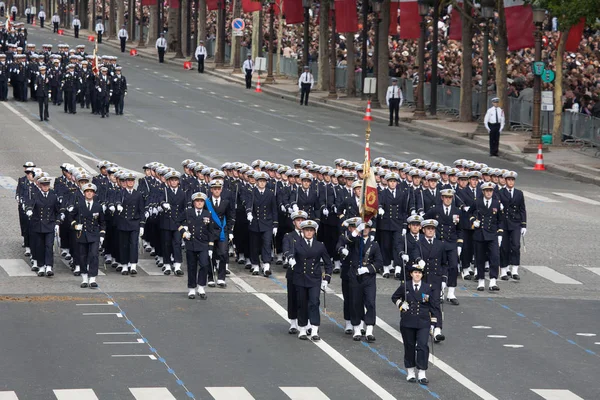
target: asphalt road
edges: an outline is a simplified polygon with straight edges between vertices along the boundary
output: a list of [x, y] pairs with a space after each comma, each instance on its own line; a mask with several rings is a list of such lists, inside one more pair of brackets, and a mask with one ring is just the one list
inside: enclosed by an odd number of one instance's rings
[[[325, 165], [340, 157], [361, 161], [364, 151], [364, 122], [354, 115], [307, 107], [250, 91], [214, 77], [125, 55], [119, 61], [130, 86], [123, 115], [102, 119], [82, 109], [75, 115], [64, 114], [61, 107], [51, 107], [49, 124], [37, 122], [37, 103], [0, 103], [0, 216], [5, 234], [0, 236], [0, 355], [0, 391], [15, 391], [18, 399], [51, 399], [53, 389], [91, 388], [99, 399], [132, 399], [130, 388], [163, 387], [176, 398], [220, 399], [214, 387], [242, 387], [256, 399], [292, 399], [280, 387], [318, 388], [328, 399], [379, 398], [377, 386], [394, 398], [491, 399], [597, 399], [599, 391], [600, 324], [597, 318], [600, 278], [597, 260], [600, 189], [546, 173], [531, 171], [522, 165], [488, 157], [484, 152], [456, 145], [406, 129], [391, 128], [377, 121], [372, 125], [372, 155], [406, 161], [416, 157], [448, 163], [458, 158], [467, 158], [519, 172], [518, 187], [526, 191], [529, 223], [520, 281], [500, 282], [501, 292], [478, 294], [472, 282], [459, 281], [460, 307], [445, 306], [445, 343], [435, 346], [435, 356], [440, 358], [429, 371], [430, 387], [404, 383], [402, 346], [398, 339], [398, 314], [388, 298], [398, 285], [394, 280], [378, 279], [378, 324], [375, 344], [355, 343], [343, 333], [339, 278], [334, 278], [320, 330], [326, 346], [302, 342], [287, 334], [287, 323], [278, 312], [285, 303], [284, 273], [279, 267], [271, 279], [251, 276], [237, 264], [230, 266], [236, 277], [225, 290], [211, 290], [207, 301], [191, 301], [186, 298], [186, 279], [160, 276], [147, 255], [137, 278], [122, 277], [111, 270], [99, 278], [102, 293], [79, 289], [78, 281], [57, 258], [57, 277], [49, 279], [26, 276], [26, 267], [13, 262], [23, 260], [15, 205], [8, 178], [21, 176], [23, 161], [32, 160], [45, 170], [58, 174], [61, 162], [74, 162], [71, 155], [93, 167], [98, 159], [107, 159], [137, 171], [145, 163], [157, 160], [177, 167], [185, 157], [217, 166], [226, 161], [251, 161], [258, 158], [285, 164], [300, 156]], [[85, 43], [68, 37], [49, 36], [31, 28], [30, 43]], [[563, 392], [534, 393], [532, 389], [567, 390]], [[122, 313], [121, 319], [115, 315], [82, 315], [101, 312]], [[78, 306], [109, 301], [119, 304]], [[97, 335], [128, 331], [136, 334]], [[143, 343], [107, 344], [103, 342], [138, 342]], [[105, 54], [118, 55], [108, 46]], [[115, 355], [142, 355], [137, 357], [111, 357]]]

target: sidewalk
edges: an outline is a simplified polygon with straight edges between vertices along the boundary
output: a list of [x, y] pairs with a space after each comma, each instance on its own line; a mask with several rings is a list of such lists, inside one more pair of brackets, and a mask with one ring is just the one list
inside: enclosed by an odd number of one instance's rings
[[[442, 137], [452, 143], [475, 147], [488, 152], [489, 147], [487, 135], [477, 133], [478, 122], [459, 122], [453, 117], [440, 112], [436, 117], [419, 120], [413, 118], [413, 111], [408, 107], [403, 107], [400, 112], [400, 126], [417, 130], [424, 136]], [[577, 146], [551, 146], [544, 156], [545, 170], [582, 182], [600, 185], [600, 156], [597, 149], [583, 149]], [[522, 153], [532, 132], [514, 131], [506, 131], [502, 134], [500, 148], [500, 157], [512, 161], [519, 161], [531, 167], [535, 166], [537, 154]], [[337, 98], [330, 100], [328, 91], [311, 91], [311, 105], [343, 112], [364, 116], [366, 106], [365, 101], [357, 97], [349, 98], [339, 92]], [[276, 77], [276, 84], [264, 85], [264, 77], [261, 73], [261, 85], [263, 93], [299, 103], [299, 92], [297, 81], [284, 77]], [[205, 61], [205, 73], [216, 76], [227, 81], [245, 85], [244, 73], [233, 74], [231, 67], [216, 69], [213, 58]], [[157, 53], [155, 47], [138, 48], [136, 42], [128, 43], [126, 55], [129, 56], [129, 50], [133, 48], [137, 49], [139, 57], [158, 61]], [[388, 109], [372, 109], [372, 117], [381, 121], [387, 121], [389, 117]], [[165, 63], [179, 65], [183, 70], [183, 63], [189, 59], [175, 59], [172, 53], [166, 53]], [[103, 44], [119, 50], [119, 43], [116, 39], [108, 40], [104, 39]], [[80, 30], [80, 38], [85, 40], [88, 36], [95, 35], [86, 30]], [[65, 35], [73, 36], [71, 31], [65, 29]], [[189, 73], [197, 73], [196, 65]], [[252, 82], [256, 83], [257, 78], [256, 73]]]

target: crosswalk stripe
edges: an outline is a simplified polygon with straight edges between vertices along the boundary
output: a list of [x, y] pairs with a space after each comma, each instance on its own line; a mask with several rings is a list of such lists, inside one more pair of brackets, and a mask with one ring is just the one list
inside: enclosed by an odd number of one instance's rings
[[22, 259], [0, 259], [0, 267], [5, 270], [8, 275], [12, 277], [31, 276], [38, 276], [35, 272], [31, 271], [30, 265]]
[[170, 392], [167, 388], [163, 387], [147, 387], [143, 388], [129, 388], [136, 400], [177, 400]]
[[580, 196], [574, 194], [568, 193], [553, 192], [555, 195], [567, 198], [585, 203], [593, 205], [600, 205], [600, 201], [593, 200]]
[[531, 389], [532, 391], [546, 400], [585, 400], [572, 392], [568, 390], [548, 389]]
[[254, 400], [254, 397], [243, 387], [206, 387], [206, 389], [215, 400], [229, 400], [233, 399], [238, 400]]
[[[98, 271], [98, 276], [106, 276], [106, 274], [102, 271], [103, 267], [100, 263]], [[66, 259], [61, 258], [62, 263], [70, 269], [69, 261], [65, 260]]]
[[18, 183], [16, 180], [11, 177], [5, 176], [0, 176], [0, 186], [4, 187], [5, 189], [12, 190], [16, 190]]
[[599, 275], [600, 275], [600, 267], [584, 267], [591, 272], [596, 274]]
[[18, 397], [17, 397], [15, 392], [13, 391], [4, 391], [0, 392], [0, 400], [18, 400]]
[[560, 201], [556, 200], [543, 196], [538, 195], [527, 191], [523, 191], [524, 196], [531, 199], [543, 202], [552, 203], [556, 203]]
[[153, 276], [162, 276], [164, 275], [161, 269], [157, 267], [154, 261], [150, 260], [139, 260], [138, 263], [138, 268], [145, 272], [147, 274]]
[[315, 387], [279, 387], [291, 400], [330, 400], [319, 388]]
[[62, 389], [60, 390], [53, 390], [54, 394], [58, 400], [99, 400], [92, 389]]
[[558, 284], [581, 284], [581, 282], [575, 280], [548, 267], [544, 266], [521, 266], [524, 268], [546, 279]]

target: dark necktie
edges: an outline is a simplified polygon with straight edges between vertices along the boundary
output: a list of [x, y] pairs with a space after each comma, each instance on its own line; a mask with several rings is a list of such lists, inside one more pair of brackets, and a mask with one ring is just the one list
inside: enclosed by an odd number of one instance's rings
[[414, 235], [415, 242], [416, 241], [418, 241], [418, 235]]
[[513, 192], [514, 191], [510, 190], [510, 194], [511, 200], [513, 197]]
[[487, 209], [488, 207], [489, 209], [489, 202], [487, 199], [485, 203]]
[[449, 216], [449, 209], [450, 208], [446, 207], [446, 216]]
[[200, 211], [196, 211], [197, 218], [198, 217], [200, 216]]
[[305, 194], [308, 199], [308, 190], [305, 190]]
[[416, 293], [419, 289], [419, 285], [415, 284], [414, 286], [414, 290]]
[[311, 240], [307, 240], [306, 242], [309, 248], [311, 247]]
[[219, 200], [217, 199], [215, 199], [215, 208], [218, 208], [219, 202]]
[[495, 108], [496, 117], [496, 121], [494, 122], [499, 123], [498, 110], [498, 108]]
[[87, 203], [88, 209], [89, 210], [91, 211], [91, 202], [89, 202]]
[[432, 245], [433, 241], [432, 239], [428, 239], [429, 244]]

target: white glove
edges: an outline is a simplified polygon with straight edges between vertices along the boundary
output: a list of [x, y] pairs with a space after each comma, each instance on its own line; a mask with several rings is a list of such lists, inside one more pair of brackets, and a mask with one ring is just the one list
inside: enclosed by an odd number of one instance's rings
[[411, 211], [411, 216], [416, 215], [416, 211], [414, 210]]
[[250, 213], [247, 213], [247, 218], [248, 222], [250, 222], [251, 223], [253, 219], [253, 217], [252, 213], [248, 212]]
[[293, 211], [296, 212], [300, 209], [298, 207], [295, 203], [292, 207]]
[[357, 269], [358, 276], [359, 275], [361, 275], [369, 272], [368, 268], [366, 267], [361, 267]]
[[15, 198], [18, 203], [20, 203], [20, 201], [21, 201], [19, 196], [15, 196], [17, 197]]
[[426, 264], [424, 260], [420, 260], [418, 263], [418, 264], [420, 268], [424, 268]]
[[273, 236], [276, 236], [277, 234], [278, 229], [279, 228], [275, 227], [273, 229]]
[[65, 215], [66, 214], [62, 213], [61, 212], [60, 217], [61, 222], [64, 221], [65, 217]]
[[442, 280], [441, 285], [441, 291], [444, 292], [447, 285], [445, 281], [444, 283]]
[[234, 240], [234, 234], [230, 233], [228, 236], [229, 240], [232, 241]]
[[106, 211], [106, 206], [104, 203], [102, 206], [103, 213], [107, 212]]
[[501, 247], [502, 243], [502, 236], [498, 236], [498, 246]]
[[323, 214], [326, 218], [329, 214], [329, 212], [327, 208], [324, 208], [322, 214], [323, 212]]
[[124, 96], [127, 96], [127, 92], [124, 92]]
[[139, 236], [142, 237], [144, 234], [144, 229], [145, 228], [141, 227], [139, 232]]
[[502, 211], [504, 208], [503, 204], [501, 202], [500, 204], [500, 210]]
[[102, 89], [100, 87], [96, 89], [98, 89], [98, 92], [102, 92]]
[[208, 252], [209, 258], [212, 258], [213, 256], [213, 250], [209, 250]]
[[282, 212], [286, 212], [286, 209], [284, 205], [280, 205], [282, 206], [280, 208]]
[[75, 230], [77, 231], [81, 231], [83, 229], [83, 225], [81, 224], [76, 224], [74, 227]]
[[48, 97], [50, 100], [51, 96], [51, 93], [48, 93]]
[[356, 228], [356, 231], [361, 232], [364, 230], [365, 226], [365, 224], [364, 223], [360, 223]]
[[38, 84], [34, 85], [34, 91], [38, 91], [37, 90], [38, 85], [36, 85]]
[[462, 247], [460, 246], [458, 246], [457, 249], [458, 256], [460, 257], [462, 252]]
[[73, 208], [75, 207], [71, 206], [67, 208], [67, 211], [71, 212], [75, 209]]
[[103, 243], [105, 238], [104, 237], [100, 237], [100, 246], [103, 246]]
[[191, 239], [191, 233], [186, 231], [187, 232], [184, 232], [182, 236], [183, 236], [183, 238], [187, 240]]
[[55, 229], [55, 235], [58, 236], [59, 236], [60, 229], [58, 225], [56, 225], [54, 231]]
[[481, 225], [480, 221], [479, 220], [475, 220], [473, 223], [473, 225], [475, 228], [479, 228]]
[[294, 212], [292, 208], [290, 208], [292, 207], [288, 208], [288, 212], [290, 215]]
[[462, 209], [466, 212], [468, 212], [470, 210], [470, 206], [467, 206]]
[[124, 210], [123, 209], [122, 205], [118, 204], [116, 208], [119, 213], [120, 213]]
[[525, 228], [521, 228], [521, 235], [524, 237], [526, 235], [527, 231], [527, 229]]
[[81, 90], [79, 90], [78, 89], [77, 94], [80, 94], [81, 92]]
[[385, 211], [383, 208], [379, 208], [378, 213], [380, 216], [384, 215]]
[[26, 216], [29, 217], [31, 217], [33, 214], [32, 210], [27, 210], [26, 212]]
[[408, 255], [407, 254], [403, 254], [401, 257], [404, 262], [407, 263], [409, 260], [410, 259]]
[[150, 217], [150, 213], [147, 211], [144, 213], [145, 219], [148, 219]]
[[344, 247], [341, 251], [342, 255], [345, 257], [349, 255], [349, 250], [345, 248]]
[[171, 208], [170, 204], [166, 202], [162, 204], [162, 208], [166, 210], [170, 210]]
[[109, 212], [110, 210], [113, 214], [115, 211], [115, 207], [114, 206], [110, 206], [109, 208]]
[[407, 231], [404, 227], [402, 230], [402, 236], [405, 236], [407, 232]]
[[422, 211], [418, 213], [420, 214], [419, 215], [422, 217], [426, 214]]
[[409, 304], [407, 302], [403, 302], [400, 307], [401, 310], [404, 311], [408, 311], [409, 309]]
[[160, 210], [156, 207], [153, 207], [152, 210], [152, 214], [154, 215], [158, 215], [159, 211]]
[[337, 213], [338, 211], [337, 212], [337, 208], [335, 205], [333, 208], [334, 213], [338, 214]]
[[288, 263], [290, 267], [294, 267], [296, 265], [296, 261], [295, 258], [292, 257], [288, 259]]
[[328, 285], [327, 281], [323, 280], [321, 283], [321, 289], [324, 291], [326, 291]]

